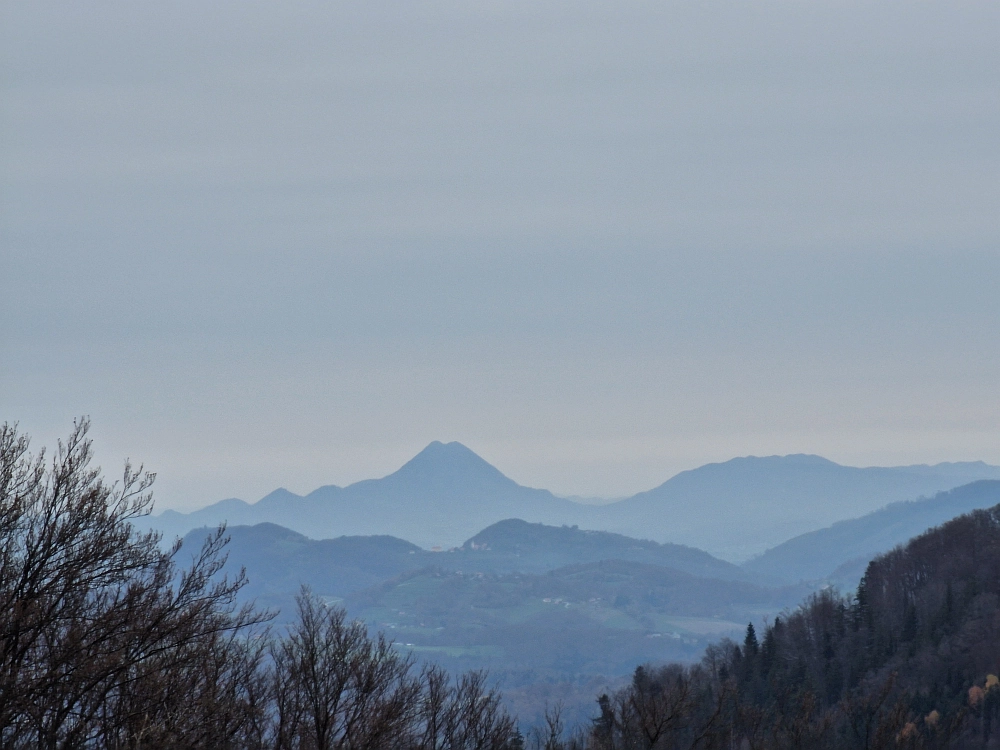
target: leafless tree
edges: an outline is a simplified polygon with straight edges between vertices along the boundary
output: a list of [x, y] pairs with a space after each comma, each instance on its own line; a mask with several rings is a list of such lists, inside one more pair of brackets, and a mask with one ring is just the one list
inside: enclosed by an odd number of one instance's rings
[[[150, 511], [153, 475], [127, 465], [120, 483], [108, 484], [90, 464], [92, 456], [88, 420], [80, 420], [65, 443], [60, 442], [51, 463], [29, 453], [28, 439], [8, 424], [0, 428], [0, 611], [5, 612], [0, 629], [0, 738], [4, 747], [140, 746], [144, 724], [157, 723], [157, 731], [190, 732], [200, 716], [198, 710], [169, 711], [169, 700], [146, 700], [176, 681], [189, 686], [186, 694], [214, 704], [202, 707], [214, 715], [225, 690], [217, 680], [209, 691], [210, 675], [203, 672], [216, 656], [245, 647], [234, 635], [248, 632], [265, 618], [248, 607], [237, 608], [234, 596], [245, 583], [242, 572], [231, 580], [219, 574], [224, 562], [224, 528], [211, 536], [186, 569], [178, 570], [179, 543], [166, 551], [160, 550], [158, 534], [138, 532], [130, 522]], [[203, 730], [204, 740], [190, 746], [214, 746]]]
[[133, 522], [151, 511], [153, 475], [126, 464], [122, 480], [109, 485], [91, 464], [88, 420], [80, 420], [50, 461], [30, 453], [28, 438], [7, 424], [0, 432], [0, 747], [132, 750], [170, 747], [221, 750], [348, 750], [513, 750], [520, 747], [516, 723], [483, 672], [471, 672], [454, 679], [436, 666], [417, 671], [412, 660], [382, 635], [372, 637], [363, 623], [348, 620], [343, 609], [328, 606], [304, 589], [299, 596], [296, 622], [280, 637], [267, 630], [268, 615], [236, 601], [246, 579], [242, 570], [231, 579], [224, 575], [226, 531], [220, 527], [182, 568], [180, 541], [164, 551], [157, 534], [138, 532]]
[[277, 748], [302, 748], [310, 750], [331, 750], [335, 748], [363, 748], [399, 747], [409, 741], [407, 734], [413, 725], [420, 691], [420, 682], [411, 675], [412, 660], [401, 655], [382, 634], [371, 640], [362, 622], [348, 622], [344, 609], [326, 606], [308, 591], [304, 590], [297, 598], [298, 620], [285, 638], [274, 645], [273, 654], [278, 712], [276, 742]]
[[415, 750], [489, 750], [509, 747], [515, 740], [517, 733], [515, 720], [503, 709], [500, 693], [494, 688], [489, 687], [486, 673], [481, 671], [468, 672], [453, 681], [446, 671], [437, 666], [432, 665], [425, 668], [421, 675], [421, 695], [418, 719], [418, 732]]
[[507, 747], [516, 733], [515, 721], [503, 710], [499, 692], [488, 687], [485, 672], [469, 672], [454, 681], [441, 668], [429, 667], [416, 675], [412, 658], [403, 655], [381, 634], [371, 638], [363, 622], [349, 621], [343, 608], [327, 606], [305, 588], [298, 597], [298, 619], [285, 638], [272, 645], [275, 710], [273, 742], [278, 749], [331, 750], [345, 748], [413, 748], [417, 750], [500, 750]]

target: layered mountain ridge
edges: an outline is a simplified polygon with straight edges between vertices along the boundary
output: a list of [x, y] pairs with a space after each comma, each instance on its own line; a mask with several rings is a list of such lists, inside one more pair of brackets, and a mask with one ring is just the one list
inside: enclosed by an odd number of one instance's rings
[[432, 442], [393, 474], [345, 486], [325, 485], [303, 496], [279, 488], [253, 504], [230, 498], [191, 513], [167, 511], [146, 521], [170, 539], [202, 526], [276, 523], [313, 538], [387, 534], [405, 539], [424, 548], [452, 548], [499, 520], [514, 519], [553, 525], [572, 525], [666, 543], [694, 546], [730, 562], [741, 562], [801, 534], [869, 513], [893, 503], [930, 495], [981, 479], [1000, 479], [1000, 468], [979, 462], [893, 467], [854, 468], [840, 465], [818, 456], [804, 455], [738, 458], [682, 472], [654, 489], [604, 505], [583, 504], [557, 496], [547, 490], [521, 486], [461, 443]]
[[1000, 503], [1000, 480], [980, 480], [937, 494], [933, 497], [891, 504], [877, 511], [792, 538], [744, 564], [743, 569], [749, 573], [787, 583], [825, 578], [847, 592], [856, 588], [869, 560], [926, 531], [970, 511], [992, 507]]
[[191, 529], [223, 523], [246, 525], [268, 522], [279, 524], [313, 538], [387, 534], [402, 538], [426, 548], [456, 546], [483, 528], [508, 517], [557, 524], [574, 519], [580, 505], [557, 497], [548, 491], [520, 486], [459, 442], [443, 443], [434, 441], [397, 471], [383, 478], [365, 480], [343, 487], [326, 484], [303, 497], [279, 488], [253, 505], [230, 499], [187, 514], [167, 511], [149, 521], [168, 536], [181, 536]]

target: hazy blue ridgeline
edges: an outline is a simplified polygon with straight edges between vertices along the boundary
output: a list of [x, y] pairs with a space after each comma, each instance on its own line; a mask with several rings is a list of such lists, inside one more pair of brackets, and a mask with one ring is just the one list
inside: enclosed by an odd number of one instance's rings
[[561, 498], [548, 491], [520, 486], [461, 444], [433, 442], [392, 475], [343, 487], [323, 486], [303, 497], [279, 488], [252, 505], [237, 499], [225, 500], [192, 513], [165, 512], [147, 521], [170, 537], [183, 535], [189, 530], [226, 521], [231, 524], [276, 523], [314, 538], [385, 534], [405, 539], [427, 549], [455, 547], [497, 521], [514, 518], [554, 525], [572, 525], [700, 548], [731, 562], [742, 562], [794, 537], [843, 520], [859, 517], [893, 503], [930, 495], [981, 479], [1000, 479], [1000, 468], [978, 462], [882, 468], [846, 467], [816, 456], [803, 455], [739, 458], [680, 473], [654, 489], [605, 506], [585, 505]]
[[[419, 657], [441, 662], [454, 669], [486, 667], [503, 674], [512, 687], [527, 690], [539, 680], [579, 686], [594, 678], [623, 676], [641, 661], [695, 660], [705, 646], [723, 636], [737, 636], [748, 621], [761, 622], [799, 604], [807, 594], [832, 583], [853, 592], [868, 560], [961, 513], [1000, 502], [1000, 481], [984, 480], [922, 500], [896, 504], [863, 517], [795, 538], [739, 568], [697, 549], [564, 526], [557, 527], [511, 519], [491, 525], [455, 549], [434, 553], [392, 536], [348, 536], [318, 541], [274, 524], [231, 527], [230, 565], [245, 567], [251, 581], [242, 596], [287, 614], [299, 585], [305, 583], [326, 600], [344, 605], [374, 629], [383, 630]], [[191, 531], [185, 543], [196, 547], [207, 530]]]

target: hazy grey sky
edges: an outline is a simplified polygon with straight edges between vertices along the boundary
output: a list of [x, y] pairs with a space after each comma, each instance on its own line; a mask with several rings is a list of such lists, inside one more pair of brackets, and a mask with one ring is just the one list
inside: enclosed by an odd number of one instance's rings
[[737, 455], [809, 452], [860, 465], [982, 459], [1000, 464], [1000, 4], [993, 2], [356, 2], [5, 2], [0, 7], [2, 73], [0, 151], [0, 419], [16, 420], [43, 445], [66, 433], [75, 415], [91, 414], [102, 463], [110, 471], [128, 454], [159, 470], [159, 507], [191, 507], [234, 494], [252, 501], [280, 484], [299, 492], [388, 473], [431, 440], [461, 440], [521, 483], [587, 495], [624, 495], [660, 483], [678, 470]]

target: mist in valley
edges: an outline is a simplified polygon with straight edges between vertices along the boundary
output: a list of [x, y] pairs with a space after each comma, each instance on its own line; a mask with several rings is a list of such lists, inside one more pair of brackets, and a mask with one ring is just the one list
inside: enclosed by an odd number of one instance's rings
[[15, 748], [344, 748], [612, 750], [623, 748], [1000, 748], [1000, 578], [1000, 346], [1000, 195], [998, 6], [839, 3], [365, 2], [58, 4], [46, 1], [0, 7], [0, 746]]

